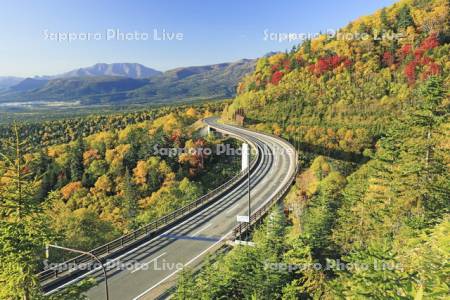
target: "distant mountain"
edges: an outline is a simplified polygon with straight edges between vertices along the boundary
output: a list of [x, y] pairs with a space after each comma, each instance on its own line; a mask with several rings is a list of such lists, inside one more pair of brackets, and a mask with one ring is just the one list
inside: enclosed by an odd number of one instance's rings
[[167, 71], [161, 76], [156, 76], [149, 79], [149, 84], [128, 93], [130, 98], [138, 102], [146, 102], [147, 98], [150, 102], [183, 101], [201, 99], [209, 99], [228, 98], [233, 97], [236, 93], [236, 88], [239, 80], [245, 75], [254, 71], [256, 60], [243, 59], [236, 62], [230, 63], [224, 63], [212, 65], [178, 68]]
[[116, 76], [132, 78], [137, 79], [150, 78], [150, 77], [162, 74], [162, 72], [156, 70], [137, 63], [115, 63], [109, 64], [103, 63], [99, 63], [92, 66], [85, 68], [81, 68], [64, 73], [59, 75], [54, 76], [54, 78], [86, 77], [105, 76]]
[[[7, 91], [0, 92], [0, 102], [29, 101], [77, 101], [86, 105], [94, 104], [165, 103], [203, 99], [213, 99], [234, 97], [237, 84], [244, 75], [253, 71], [255, 66], [255, 61], [244, 59], [236, 62], [217, 64], [213, 65], [178, 68], [161, 73], [151, 73], [150, 69], [137, 64], [113, 64], [109, 65], [99, 64], [89, 68], [80, 69], [62, 74], [53, 79], [45, 80], [46, 77], [28, 78], [16, 85], [11, 87]], [[108, 74], [130, 74], [130, 76], [146, 78], [136, 78], [119, 75], [112, 76]], [[99, 75], [103, 73], [109, 75]]]
[[30, 91], [41, 88], [42, 87], [49, 81], [44, 79], [26, 78], [17, 84], [10, 87], [11, 90], [17, 92], [23, 92]]
[[0, 76], [0, 89], [8, 88], [17, 84], [24, 80], [24, 78], [11, 76]]

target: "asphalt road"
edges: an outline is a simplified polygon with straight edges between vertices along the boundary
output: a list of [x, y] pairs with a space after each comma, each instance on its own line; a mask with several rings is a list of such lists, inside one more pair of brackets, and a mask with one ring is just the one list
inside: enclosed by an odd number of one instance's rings
[[[111, 268], [108, 272], [109, 295], [111, 300], [144, 299], [154, 299], [161, 295], [176, 282], [176, 276], [183, 266], [193, 266], [199, 263], [204, 258], [206, 254], [215, 250], [230, 236], [232, 228], [237, 224], [236, 215], [247, 215], [248, 205], [247, 182], [245, 181], [222, 197], [212, 205], [188, 218], [184, 221], [155, 238], [124, 254], [116, 261], [123, 265], [119, 268]], [[252, 132], [245, 129], [233, 126], [218, 124], [216, 118], [210, 118], [205, 120], [208, 125], [216, 130], [239, 136], [244, 139], [253, 142], [261, 151], [261, 162], [251, 174], [251, 206], [253, 211], [260, 207], [281, 189], [288, 182], [290, 177], [295, 170], [296, 155], [292, 147], [287, 143], [264, 134]], [[98, 271], [91, 273], [100, 280], [99, 284], [88, 291], [87, 296], [91, 299], [105, 299], [105, 286], [102, 273]]]

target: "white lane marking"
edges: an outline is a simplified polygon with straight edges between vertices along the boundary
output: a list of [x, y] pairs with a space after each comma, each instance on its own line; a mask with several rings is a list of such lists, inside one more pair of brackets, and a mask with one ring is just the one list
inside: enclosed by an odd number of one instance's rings
[[166, 254], [168, 253], [166, 252], [163, 253], [149, 261], [140, 265], [139, 267], [131, 271], [131, 273], [132, 273], [136, 272], [140, 270], [149, 264]]
[[[178, 269], [164, 278], [156, 284], [145, 291], [133, 299], [133, 300], [137, 300], [149, 292], [153, 289], [157, 287], [164, 282], [177, 273], [183, 269]], [[226, 238], [226, 237], [232, 233], [232, 231], [231, 231], [225, 235], [217, 242], [209, 247], [201, 253], [186, 263], [184, 266], [187, 266], [197, 259], [201, 256]], [[270, 197], [268, 198], [270, 199], [276, 195], [277, 191], [274, 191]], [[290, 172], [293, 168], [291, 163], [289, 167]], [[265, 205], [265, 203], [263, 203], [258, 209], [258, 211], [261, 207]], [[289, 177], [285, 178], [286, 183], [288, 181]]]
[[[105, 267], [109, 266], [123, 258], [137, 251], [142, 248], [143, 248], [170, 232], [182, 226], [186, 223], [191, 221], [204, 212], [202, 210], [192, 216], [179, 224], [171, 228], [165, 232], [153, 238], [137, 247], [126, 252], [111, 260], [104, 264]], [[80, 280], [81, 279], [86, 277], [102, 269], [101, 267], [97, 267], [81, 275], [62, 285], [44, 294], [47, 296], [54, 293]], [[238, 185], [236, 189], [237, 190], [242, 186]], [[224, 195], [225, 199], [228, 195]]]
[[[202, 213], [201, 211], [177, 225], [173, 227], [166, 232], [161, 234], [139, 246], [121, 255], [105, 264], [106, 267], [118, 260], [146, 246], [151, 243], [155, 240], [166, 234], [171, 231], [180, 227]], [[60, 290], [73, 283], [78, 281], [83, 278], [101, 269], [101, 267], [98, 267], [86, 273], [81, 275], [74, 279], [60, 286], [59, 287], [48, 292], [44, 295], [49, 295]], [[277, 145], [278, 141], [272, 137], [259, 134], [255, 134], [254, 132], [249, 132], [257, 136], [261, 136], [275, 141]], [[159, 282], [158, 284], [151, 288], [152, 289], [163, 282], [179, 271], [177, 271], [170, 275], [165, 279]], [[210, 248], [214, 246], [223, 240], [227, 236], [232, 233], [231, 231], [227, 234], [220, 240], [211, 246]], [[293, 165], [291, 162], [289, 165], [289, 171], [293, 170]], [[135, 299], [145, 294], [143, 293]], [[264, 205], [263, 203], [258, 209]], [[276, 192], [272, 193], [275, 194]], [[201, 256], [202, 254], [198, 255]]]
[[213, 224], [211, 223], [207, 225], [193, 234], [192, 236], [196, 236], [200, 233], [208, 228]]
[[[193, 220], [191, 219], [195, 217], [196, 217], [202, 213], [204, 211], [199, 211], [198, 213], [187, 219], [181, 223], [173, 227], [167, 231], [157, 236], [137, 247], [133, 249], [132, 249], [125, 253], [112, 260], [110, 260], [106, 263], [104, 265], [105, 267], [110, 265], [124, 257], [125, 257], [139, 250], [140, 249], [145, 247], [157, 239], [160, 238], [170, 232], [182, 226], [186, 223]], [[70, 281], [46, 293], [45, 295], [49, 295], [54, 293], [78, 281], [82, 278], [86, 277], [97, 271], [101, 270], [101, 267], [97, 267], [90, 271], [77, 277]]]
[[[117, 261], [139, 250], [140, 249], [145, 247], [150, 244], [157, 239], [178, 228], [182, 226], [186, 223], [191, 221], [203, 213], [203, 209], [189, 218], [165, 232], [155, 237], [135, 248], [130, 250], [119, 256], [114, 259], [110, 260], [104, 264], [105, 267], [111, 265]], [[81, 275], [62, 285], [44, 294], [47, 296], [54, 293], [80, 280], [81, 279], [86, 277], [96, 272], [97, 271], [101, 270], [101, 267], [98, 267]]]
[[[167, 280], [174, 275], [182, 270], [182, 267], [178, 269], [167, 276], [153, 286], [143, 292], [131, 300], [137, 300], [146, 294], [153, 289], [159, 286], [159, 285]], [[189, 265], [197, 259], [203, 255], [211, 249], [223, 241], [226, 237], [232, 233], [232, 231], [230, 231], [230, 232], [226, 234], [218, 241], [209, 247], [193, 258], [187, 262], [184, 266], [185, 267]]]

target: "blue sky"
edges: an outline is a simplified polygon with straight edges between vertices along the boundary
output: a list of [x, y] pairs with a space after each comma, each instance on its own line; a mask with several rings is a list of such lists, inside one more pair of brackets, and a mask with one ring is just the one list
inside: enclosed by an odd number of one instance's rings
[[[0, 76], [11, 75], [19, 76], [50, 75], [67, 71], [74, 68], [85, 67], [100, 62], [137, 62], [156, 69], [165, 70], [182, 66], [201, 65], [231, 61], [243, 58], [256, 58], [269, 52], [290, 49], [294, 43], [264, 40], [264, 31], [272, 33], [314, 33], [339, 28], [361, 15], [367, 15], [382, 7], [396, 2], [391, 0], [366, 1], [356, 0], [316, 0], [312, 1], [294, 0], [278, 0], [274, 1], [260, 0], [189, 0], [109, 1], [79, 0], [39, 1], [3, 0], [0, 4]], [[114, 36], [107, 41], [106, 34], [108, 29], [118, 29], [123, 33], [132, 32], [149, 33], [147, 40], [117, 40]], [[89, 41], [76, 40], [71, 42], [50, 40], [45, 35], [46, 29], [48, 33], [72, 33], [77, 35], [76, 39], [81, 38], [80, 34], [98, 34]], [[183, 33], [183, 40], [159, 41], [153, 40], [155, 28], [160, 38], [163, 30], [170, 33]]]

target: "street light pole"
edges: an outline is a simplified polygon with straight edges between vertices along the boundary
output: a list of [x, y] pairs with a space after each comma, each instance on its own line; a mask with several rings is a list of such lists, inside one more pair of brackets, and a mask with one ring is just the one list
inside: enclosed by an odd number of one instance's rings
[[105, 280], [106, 296], [106, 300], [109, 300], [109, 293], [108, 284], [107, 273], [105, 268], [103, 264], [98, 257], [91, 253], [75, 249], [73, 249], [56, 245], [48, 244], [46, 246], [46, 255], [48, 259], [49, 254], [48, 247], [64, 250], [71, 252], [83, 254], [87, 255], [91, 257], [99, 263], [103, 271], [104, 276]]
[[250, 156], [251, 148], [249, 144], [248, 151], [248, 186], [248, 206], [249, 228], [250, 226], [251, 208], [251, 202], [250, 191], [251, 187], [250, 180], [250, 167], [251, 165], [250, 160]]

